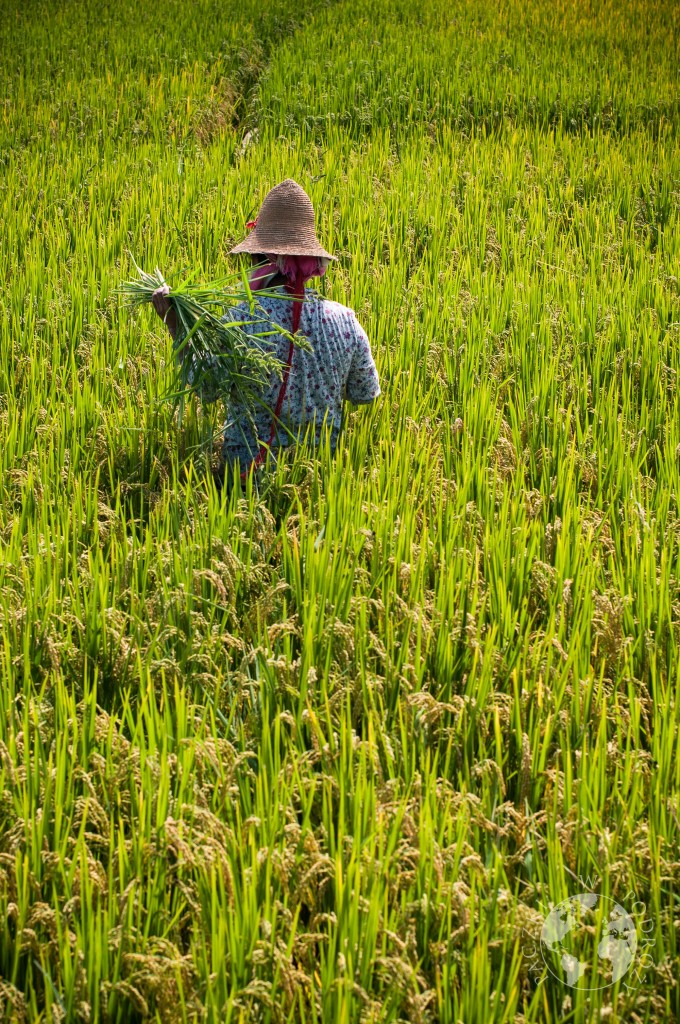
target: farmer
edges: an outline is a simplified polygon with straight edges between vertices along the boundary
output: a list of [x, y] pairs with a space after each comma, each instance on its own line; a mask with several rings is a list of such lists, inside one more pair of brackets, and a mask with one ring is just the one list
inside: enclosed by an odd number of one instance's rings
[[[304, 287], [310, 279], [323, 276], [333, 257], [323, 249], [316, 236], [313, 204], [302, 187], [289, 178], [269, 191], [247, 237], [230, 251], [234, 254], [247, 254], [251, 257], [250, 286], [254, 292], [266, 288], [276, 293], [260, 296], [257, 312], [265, 321], [242, 327], [251, 336], [270, 329], [276, 333], [258, 341], [273, 345], [284, 372], [281, 380], [274, 373], [262, 393], [262, 405], [255, 414], [256, 437], [244, 410], [230, 405], [230, 418], [224, 427], [223, 466], [230, 478], [236, 465], [244, 479], [248, 472], [265, 461], [267, 452], [303, 439], [309, 428], [316, 445], [320, 443], [325, 423], [330, 429], [330, 448], [334, 452], [342, 420], [342, 403], [345, 398], [355, 405], [371, 403], [381, 392], [368, 338], [352, 310], [322, 297], [313, 289]], [[154, 307], [175, 337], [176, 319], [167, 284], [153, 294]], [[298, 330], [311, 342], [311, 352], [295, 345], [277, 331], [278, 326], [293, 334]], [[227, 319], [235, 321], [252, 319], [247, 303], [232, 308]], [[218, 394], [209, 390], [201, 394], [204, 401], [214, 401]]]

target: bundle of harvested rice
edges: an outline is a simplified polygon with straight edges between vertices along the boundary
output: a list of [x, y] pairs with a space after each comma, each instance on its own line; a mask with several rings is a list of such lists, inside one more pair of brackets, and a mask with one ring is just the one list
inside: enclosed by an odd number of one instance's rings
[[[168, 294], [176, 314], [177, 328], [173, 342], [177, 374], [176, 386], [167, 397], [177, 404], [181, 421], [186, 398], [192, 394], [222, 398], [228, 404], [238, 404], [252, 422], [255, 409], [262, 406], [262, 391], [275, 373], [281, 379], [283, 365], [265, 340], [273, 333], [291, 338], [286, 330], [277, 326], [275, 331], [261, 312], [257, 299], [251, 291], [246, 276], [237, 274], [208, 284], [193, 286], [190, 278], [178, 287], [173, 287]], [[130, 305], [140, 305], [151, 301], [155, 291], [166, 283], [159, 269], [151, 275], [135, 265], [140, 277], [123, 283], [119, 291]], [[248, 302], [249, 317], [230, 317], [228, 308]], [[296, 335], [295, 343], [306, 348], [306, 339]], [[261, 331], [253, 331], [253, 325], [261, 325]], [[258, 292], [258, 297], [269, 293], [264, 289]]]

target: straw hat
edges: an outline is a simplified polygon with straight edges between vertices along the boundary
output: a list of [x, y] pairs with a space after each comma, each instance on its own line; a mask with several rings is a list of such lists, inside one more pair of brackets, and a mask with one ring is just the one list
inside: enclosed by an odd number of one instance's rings
[[269, 191], [264, 200], [253, 228], [245, 239], [230, 250], [233, 255], [238, 253], [313, 256], [329, 259], [336, 259], [323, 248], [316, 237], [313, 205], [305, 190], [293, 179], [287, 179]]

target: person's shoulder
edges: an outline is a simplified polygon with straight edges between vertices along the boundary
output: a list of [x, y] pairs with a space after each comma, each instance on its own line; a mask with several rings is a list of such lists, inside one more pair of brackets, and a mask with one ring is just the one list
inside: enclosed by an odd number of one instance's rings
[[245, 300], [226, 309], [221, 319], [223, 323], [234, 322], [241, 322], [244, 326], [254, 323], [261, 322], [263, 318], [268, 318], [278, 311], [286, 300], [276, 296], [254, 297], [252, 307], [249, 301]]
[[349, 307], [343, 305], [336, 301], [319, 295], [318, 298], [319, 303], [323, 306], [324, 310], [331, 312], [336, 312], [339, 314], [354, 315], [354, 311]]
[[357, 318], [355, 312], [352, 308], [345, 306], [338, 302], [325, 298], [320, 297], [319, 300], [325, 316], [331, 316], [345, 322], [356, 322]]
[[250, 306], [247, 301], [243, 301], [230, 307], [223, 307], [223, 314], [220, 319], [224, 323], [239, 321], [250, 317]]

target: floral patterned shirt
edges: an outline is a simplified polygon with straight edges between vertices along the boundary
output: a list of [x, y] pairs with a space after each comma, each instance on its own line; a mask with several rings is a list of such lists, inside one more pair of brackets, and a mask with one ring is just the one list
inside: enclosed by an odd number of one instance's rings
[[[345, 398], [355, 405], [369, 403], [382, 393], [368, 338], [352, 310], [320, 296], [314, 289], [305, 288], [305, 300], [302, 306], [299, 330], [311, 343], [311, 352], [295, 345], [284, 402], [280, 416], [281, 424], [276, 431], [272, 447], [284, 447], [303, 437], [310, 426], [315, 444], [320, 442], [325, 419], [330, 429], [330, 450], [335, 450], [342, 419], [342, 403]], [[262, 395], [263, 407], [255, 412], [256, 439], [246, 413], [235, 402], [228, 405], [229, 418], [224, 427], [223, 455], [228, 465], [238, 459], [243, 470], [258, 453], [260, 441], [269, 442], [272, 424], [271, 411], [276, 407], [282, 380], [274, 373]], [[251, 336], [281, 326], [291, 332], [293, 303], [290, 298], [264, 295], [257, 298], [255, 318], [263, 317], [266, 323], [245, 324], [242, 329]], [[289, 340], [278, 332], [263, 338], [253, 338], [253, 343], [274, 350], [279, 361], [285, 365], [288, 356]], [[251, 320], [250, 307], [245, 303], [230, 309], [224, 320]], [[219, 387], [206, 385], [202, 389], [202, 401], [210, 402], [219, 397]], [[285, 289], [280, 287], [281, 296], [287, 296]]]

